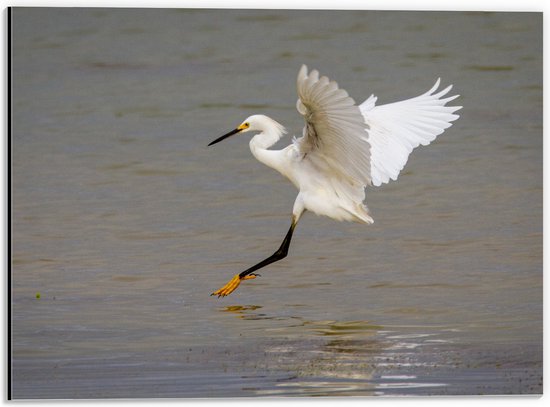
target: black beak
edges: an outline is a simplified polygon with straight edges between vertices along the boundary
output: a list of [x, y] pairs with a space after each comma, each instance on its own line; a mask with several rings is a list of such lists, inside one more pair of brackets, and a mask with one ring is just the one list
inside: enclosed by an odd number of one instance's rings
[[244, 129], [241, 129], [237, 128], [222, 136], [208, 144], [208, 146], [214, 145], [215, 144], [229, 137], [242, 131]]

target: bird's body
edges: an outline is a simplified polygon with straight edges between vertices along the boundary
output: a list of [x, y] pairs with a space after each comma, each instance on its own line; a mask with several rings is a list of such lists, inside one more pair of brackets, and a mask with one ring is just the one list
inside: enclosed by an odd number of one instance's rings
[[364, 187], [357, 185], [353, 188], [343, 180], [335, 178], [328, 168], [324, 168], [318, 163], [310, 159], [300, 148], [301, 139], [294, 139], [293, 143], [281, 150], [269, 150], [271, 146], [277, 142], [284, 133], [284, 128], [267, 116], [255, 115], [246, 120], [250, 123], [257, 123], [267, 129], [252, 138], [250, 142], [250, 148], [252, 153], [257, 160], [279, 172], [293, 183], [299, 191], [293, 210], [293, 215], [299, 218], [304, 210], [308, 210], [318, 215], [323, 215], [341, 221], [345, 220], [372, 223], [371, 219], [363, 205], [361, 197]]
[[297, 83], [298, 93], [297, 109], [304, 117], [306, 123], [301, 137], [293, 139], [291, 144], [280, 150], [269, 149], [286, 134], [285, 128], [274, 120], [264, 115], [252, 115], [233, 131], [210, 143], [214, 144], [234, 134], [251, 131], [260, 132], [250, 139], [250, 149], [256, 159], [279, 172], [293, 183], [299, 191], [293, 207], [291, 227], [279, 249], [265, 260], [237, 275], [213, 295], [224, 296], [230, 294], [240, 284], [241, 280], [255, 278], [254, 271], [286, 256], [294, 229], [305, 210], [340, 221], [352, 221], [369, 224], [374, 222], [365, 204], [365, 187], [369, 185], [377, 186], [395, 180], [407, 161], [410, 152], [420, 144], [425, 145], [430, 143], [460, 116], [453, 113], [461, 106], [444, 106], [459, 95], [443, 98], [450, 90], [451, 86], [434, 94], [439, 85], [439, 79], [429, 91], [415, 98], [386, 105], [375, 106], [376, 99], [373, 95], [357, 107], [351, 97], [335, 83], [313, 71], [308, 75], [305, 64], [299, 72]]

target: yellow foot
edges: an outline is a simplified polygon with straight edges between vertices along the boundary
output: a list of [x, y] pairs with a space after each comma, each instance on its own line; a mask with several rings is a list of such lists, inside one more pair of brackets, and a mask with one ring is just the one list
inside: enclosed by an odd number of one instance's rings
[[251, 274], [241, 278], [237, 273], [228, 283], [218, 290], [212, 293], [211, 296], [217, 295], [219, 297], [217, 298], [226, 296], [230, 294], [238, 287], [242, 280], [254, 279], [259, 275], [253, 274]]

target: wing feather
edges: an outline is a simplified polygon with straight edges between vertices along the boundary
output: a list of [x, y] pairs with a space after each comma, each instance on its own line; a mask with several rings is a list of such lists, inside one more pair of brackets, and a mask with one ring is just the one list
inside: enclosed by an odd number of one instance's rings
[[414, 98], [390, 104], [376, 106], [377, 99], [373, 94], [358, 107], [345, 90], [339, 88], [337, 83], [320, 74], [316, 69], [309, 72], [304, 64], [300, 70], [297, 80], [298, 97], [296, 108], [306, 121], [302, 137], [294, 141], [302, 157], [308, 157], [318, 170], [326, 173], [336, 189], [350, 198], [353, 202], [360, 203], [365, 198], [364, 187], [371, 184], [377, 186], [396, 179], [406, 163], [412, 150], [420, 145], [428, 145], [460, 116], [454, 113], [462, 106], [445, 106], [460, 95], [446, 96], [452, 88], [452, 84], [439, 91], [440, 79], [426, 92]]
[[421, 95], [410, 99], [385, 105], [375, 106], [376, 98], [372, 96], [362, 103], [359, 107], [368, 126], [369, 142], [371, 146], [371, 175], [373, 185], [377, 186], [396, 179], [406, 163], [412, 150], [420, 145], [428, 145], [447, 128], [451, 126], [451, 122], [458, 119], [459, 115], [453, 114], [462, 106], [446, 106], [447, 103], [457, 98], [459, 95], [442, 98], [452, 90], [452, 84], [435, 94], [440, 84], [439, 78], [431, 89]]
[[326, 170], [351, 184], [364, 186], [370, 183], [370, 146], [365, 137], [366, 124], [359, 108], [345, 90], [339, 88], [337, 83], [324, 76], [319, 78], [319, 71], [313, 70], [308, 74], [307, 67], [303, 65], [298, 75], [297, 82], [298, 97], [297, 109], [303, 115], [306, 122], [303, 132], [303, 137], [296, 142], [301, 154], [310, 156], [314, 161], [323, 163], [322, 167]]

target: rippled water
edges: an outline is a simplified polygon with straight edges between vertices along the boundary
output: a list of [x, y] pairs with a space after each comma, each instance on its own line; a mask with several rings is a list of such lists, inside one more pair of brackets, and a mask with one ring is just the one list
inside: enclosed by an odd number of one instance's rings
[[[74, 9], [17, 9], [13, 11], [12, 232], [12, 394], [14, 398], [199, 397], [329, 395], [416, 395], [542, 393], [542, 15], [530, 13], [437, 13], [415, 12]], [[461, 93], [462, 117], [430, 147], [416, 150], [397, 183], [367, 190], [367, 201], [375, 219], [373, 226], [339, 223], [307, 214], [299, 224], [288, 258], [261, 271], [262, 277], [245, 283], [232, 295], [221, 300], [208, 295], [234, 275], [275, 251], [286, 232], [296, 191], [288, 181], [253, 159], [244, 136], [207, 149], [206, 144], [254, 113], [268, 114], [297, 134], [303, 124], [295, 109], [295, 77], [302, 62], [336, 79], [359, 103], [375, 92], [381, 104], [414, 96], [428, 89], [439, 76]]]

